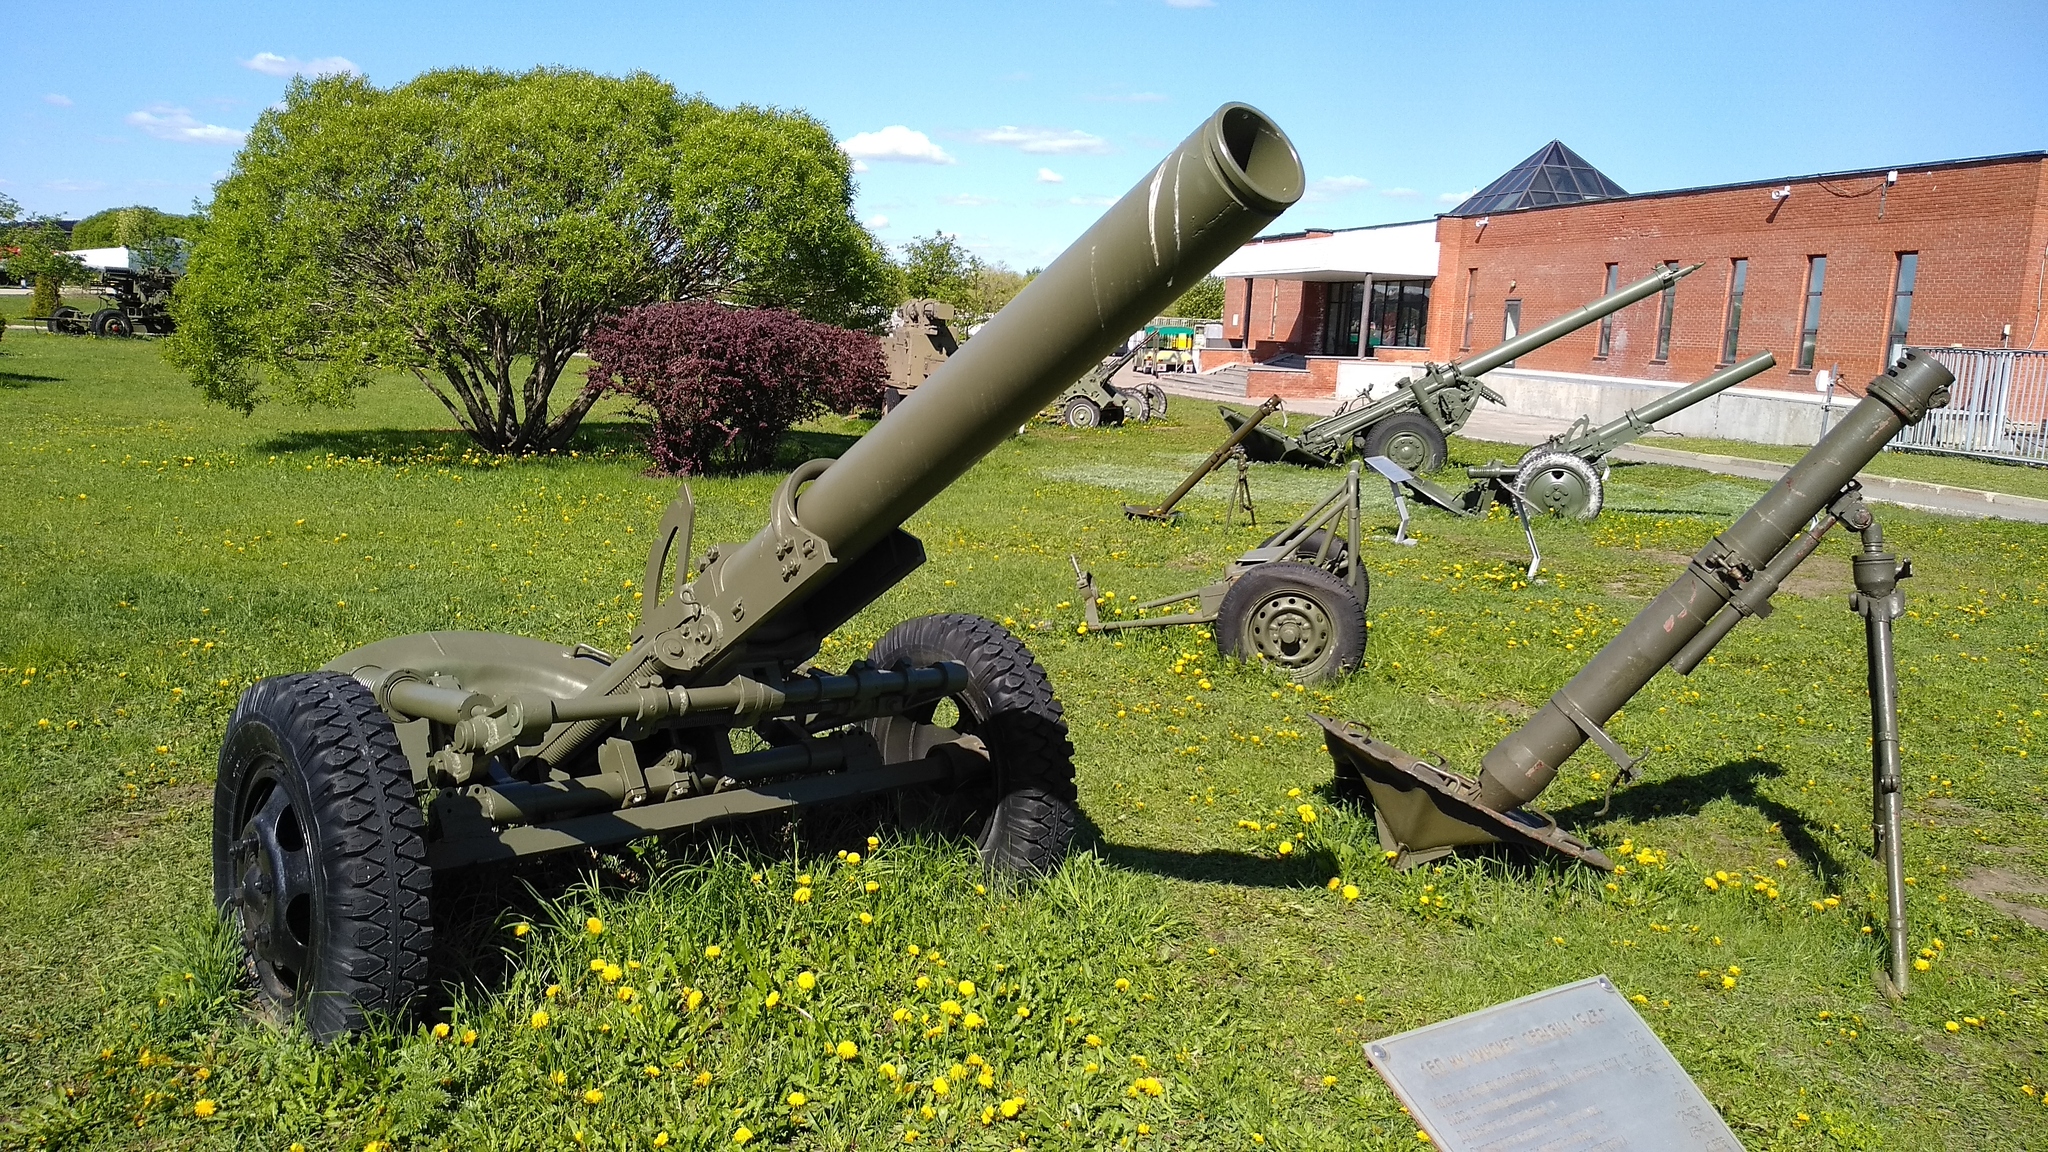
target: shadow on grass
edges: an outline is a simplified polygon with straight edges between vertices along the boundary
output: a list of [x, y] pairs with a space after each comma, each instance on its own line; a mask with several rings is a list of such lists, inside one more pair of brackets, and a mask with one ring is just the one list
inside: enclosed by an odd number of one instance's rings
[[1617, 793], [1607, 817], [1596, 817], [1600, 802], [1588, 800], [1551, 813], [1565, 828], [1584, 828], [1616, 816], [1640, 821], [1675, 816], [1697, 816], [1713, 802], [1725, 799], [1750, 808], [1769, 819], [1785, 838], [1792, 853], [1814, 870], [1826, 889], [1832, 892], [1850, 867], [1817, 834], [1819, 830], [1801, 812], [1763, 794], [1758, 785], [1785, 775], [1784, 767], [1773, 761], [1745, 757], [1702, 773], [1638, 785]]
[[38, 383], [61, 383], [63, 378], [27, 373], [19, 373], [0, 370], [0, 388], [22, 389]]
[[1107, 863], [1119, 868], [1198, 883], [1217, 883], [1259, 888], [1291, 888], [1318, 887], [1339, 869], [1334, 855], [1319, 849], [1280, 859], [1227, 850], [1189, 852], [1099, 841], [1092, 845]]

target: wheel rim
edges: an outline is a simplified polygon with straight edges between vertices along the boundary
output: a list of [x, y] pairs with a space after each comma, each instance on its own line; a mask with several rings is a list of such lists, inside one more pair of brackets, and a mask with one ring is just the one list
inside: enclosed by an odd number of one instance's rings
[[315, 872], [306, 824], [279, 776], [281, 766], [272, 761], [252, 773], [243, 809], [247, 813], [232, 851], [234, 886], [232, 899], [244, 947], [262, 989], [277, 1003], [290, 1007], [309, 965], [315, 894]]
[[1068, 423], [1074, 427], [1094, 427], [1097, 422], [1097, 414], [1093, 405], [1082, 400], [1069, 405], [1067, 412]]
[[1524, 498], [1531, 506], [1541, 510], [1568, 516], [1580, 516], [1590, 505], [1592, 494], [1583, 477], [1570, 469], [1556, 466], [1540, 470], [1531, 477], [1524, 489]]
[[1319, 662], [1330, 648], [1334, 631], [1330, 614], [1317, 600], [1296, 590], [1276, 593], [1259, 602], [1250, 613], [1247, 635], [1253, 654], [1291, 670], [1310, 668]]
[[1409, 431], [1399, 431], [1389, 437], [1384, 447], [1384, 454], [1395, 463], [1411, 471], [1420, 471], [1427, 462], [1431, 452], [1430, 442], [1420, 433]]

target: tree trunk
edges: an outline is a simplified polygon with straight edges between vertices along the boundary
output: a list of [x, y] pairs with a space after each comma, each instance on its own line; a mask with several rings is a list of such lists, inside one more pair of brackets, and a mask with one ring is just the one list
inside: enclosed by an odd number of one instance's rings
[[37, 276], [35, 282], [30, 311], [31, 316], [48, 318], [60, 305], [60, 285], [56, 279], [48, 276]]

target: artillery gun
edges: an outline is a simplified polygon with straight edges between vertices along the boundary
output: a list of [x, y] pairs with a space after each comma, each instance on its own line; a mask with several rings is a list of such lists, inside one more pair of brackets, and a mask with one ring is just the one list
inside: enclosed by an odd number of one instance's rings
[[[1071, 556], [1088, 632], [1104, 632], [1140, 628], [1214, 624], [1214, 640], [1221, 655], [1269, 664], [1299, 682], [1318, 682], [1354, 671], [1362, 657], [1367, 633], [1365, 614], [1370, 594], [1369, 577], [1360, 557], [1360, 466], [1354, 460], [1344, 481], [1306, 514], [1228, 564], [1222, 579], [1200, 588], [1134, 605], [1127, 617], [1121, 608], [1105, 621], [1099, 610], [1111, 598], [1098, 591], [1093, 575]], [[1142, 616], [1142, 612], [1193, 601], [1193, 611], [1155, 617]]]
[[1566, 431], [1530, 449], [1512, 466], [1497, 460], [1465, 469], [1476, 483], [1456, 495], [1416, 476], [1402, 482], [1402, 486], [1428, 504], [1457, 515], [1484, 515], [1498, 498], [1518, 508], [1584, 520], [1595, 519], [1604, 504], [1604, 486], [1609, 474], [1607, 457], [1618, 448], [1646, 434], [1662, 420], [1714, 396], [1776, 365], [1774, 356], [1766, 350], [1626, 413], [1595, 429], [1583, 415]]
[[898, 306], [892, 318], [892, 329], [882, 341], [887, 377], [884, 389], [883, 412], [888, 413], [960, 349], [959, 344], [950, 327], [956, 313], [952, 304], [932, 299], [913, 299]]
[[1058, 396], [1049, 407], [1067, 427], [1081, 429], [1097, 427], [1105, 423], [1117, 425], [1133, 420], [1144, 422], [1165, 416], [1168, 406], [1167, 393], [1158, 385], [1149, 381], [1132, 386], [1114, 384], [1114, 376], [1133, 360], [1154, 347], [1157, 338], [1149, 334], [1125, 351], [1109, 358], [1090, 370]]
[[1466, 846], [1500, 843], [1563, 854], [1604, 870], [1614, 866], [1605, 855], [1530, 807], [1572, 755], [1590, 739], [1615, 762], [1615, 783], [1631, 783], [1644, 759], [1631, 755], [1602, 727], [1664, 667], [1688, 675], [1742, 619], [1769, 615], [1771, 596], [1837, 524], [1859, 532], [1862, 546], [1852, 563], [1855, 590], [1849, 608], [1864, 618], [1871, 707], [1875, 849], [1889, 880], [1890, 979], [1901, 995], [1907, 982], [1896, 673], [1892, 652], [1891, 623], [1905, 613], [1899, 582], [1912, 572], [1886, 549], [1881, 530], [1853, 478], [1900, 430], [1946, 404], [1953, 375], [1939, 363], [1911, 350], [1871, 383], [1864, 399], [1752, 507], [1693, 557], [1688, 567], [1534, 715], [1485, 754], [1475, 779], [1375, 740], [1364, 725], [1318, 716], [1341, 783], [1362, 785], [1375, 810], [1381, 844], [1399, 867], [1412, 867]]
[[[1352, 450], [1368, 456], [1384, 456], [1411, 472], [1429, 472], [1441, 467], [1446, 457], [1448, 435], [1461, 431], [1482, 399], [1503, 405], [1503, 398], [1478, 378], [1622, 308], [1668, 289], [1701, 265], [1662, 269], [1643, 279], [1476, 356], [1446, 364], [1424, 363], [1419, 374], [1395, 384], [1393, 392], [1375, 402], [1362, 396], [1337, 413], [1308, 425], [1297, 438], [1263, 428], [1244, 443], [1253, 459], [1291, 463], [1312, 467], [1337, 466]], [[1245, 419], [1241, 414], [1225, 410], [1223, 419], [1234, 428]]]
[[[1249, 494], [1242, 468], [1244, 457], [1240, 442], [1282, 405], [1282, 397], [1275, 395], [1270, 397], [1242, 423], [1167, 497], [1156, 506], [1144, 507], [1127, 503], [1123, 507], [1127, 518], [1171, 522], [1178, 514], [1175, 510], [1180, 501], [1204, 479], [1228, 459], [1235, 457], [1240, 461], [1239, 496], [1249, 512]], [[1233, 497], [1233, 511], [1238, 499]]]
[[439, 874], [561, 850], [602, 847], [722, 821], [890, 794], [955, 817], [990, 867], [1036, 871], [1062, 859], [1078, 818], [1070, 742], [1052, 686], [1025, 646], [993, 621], [966, 615], [927, 616], [899, 624], [841, 674], [814, 667], [823, 638], [920, 566], [925, 551], [901, 525], [1109, 350], [1300, 198], [1303, 170], [1287, 136], [1255, 108], [1233, 103], [1220, 108], [983, 329], [838, 459], [804, 463], [773, 494], [769, 525], [745, 544], [712, 548], [690, 565], [695, 508], [687, 487], [664, 513], [645, 567], [644, 614], [624, 654], [509, 635], [447, 631], [382, 640], [338, 657], [318, 672], [262, 680], [242, 696], [224, 735], [214, 801], [214, 898], [239, 933], [259, 996], [324, 1039], [360, 1028], [370, 1015], [400, 1013], [424, 992], [432, 935], [429, 899]]

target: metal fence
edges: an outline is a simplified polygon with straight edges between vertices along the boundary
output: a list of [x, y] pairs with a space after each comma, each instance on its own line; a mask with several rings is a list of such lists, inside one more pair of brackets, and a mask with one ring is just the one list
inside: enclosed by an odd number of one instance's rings
[[1916, 348], [1949, 368], [1956, 378], [1948, 407], [1930, 412], [1922, 422], [1901, 431], [1888, 447], [2048, 465], [2048, 350], [1941, 348]]

